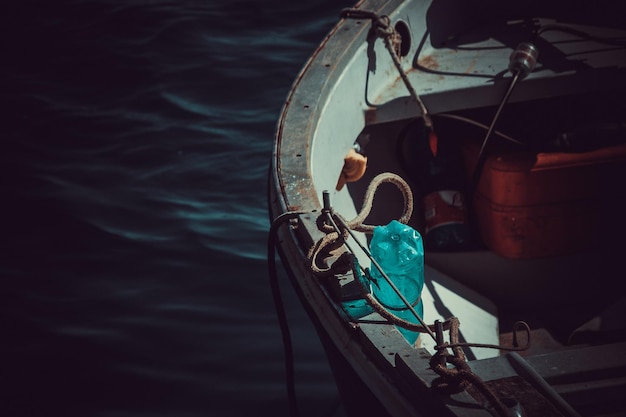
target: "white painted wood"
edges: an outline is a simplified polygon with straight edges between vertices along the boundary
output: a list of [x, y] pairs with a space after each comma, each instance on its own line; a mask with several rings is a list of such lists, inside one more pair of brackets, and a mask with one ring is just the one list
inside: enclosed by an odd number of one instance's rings
[[[424, 307], [424, 318], [427, 323], [433, 323], [438, 319], [442, 321], [453, 315], [460, 320], [460, 332], [465, 342], [492, 344], [499, 344], [499, 339], [497, 309], [495, 305], [488, 299], [444, 274], [426, 265], [425, 270], [425, 284], [422, 296]], [[500, 352], [496, 349], [470, 348], [471, 352], [476, 359], [481, 359], [498, 356]], [[421, 337], [421, 346], [434, 353], [435, 341], [425, 333]]]

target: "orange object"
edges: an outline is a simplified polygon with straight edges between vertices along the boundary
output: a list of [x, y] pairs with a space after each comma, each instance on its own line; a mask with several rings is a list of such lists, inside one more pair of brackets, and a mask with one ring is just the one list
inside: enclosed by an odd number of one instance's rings
[[[547, 153], [513, 152], [490, 155], [486, 160], [473, 200], [474, 221], [477, 223], [483, 242], [496, 253], [506, 258], [525, 259], [569, 254], [595, 244], [600, 244], [616, 237], [620, 238], [626, 231], [623, 209], [626, 198], [626, 188], [623, 183], [626, 176], [626, 144], [578, 153]], [[480, 145], [468, 140], [463, 148], [468, 175], [473, 171]]]
[[432, 131], [430, 131], [429, 134], [429, 145], [432, 155], [436, 157], [437, 156], [438, 144], [438, 138], [436, 134]]
[[346, 183], [358, 181], [365, 173], [367, 164], [367, 157], [358, 153], [355, 149], [351, 149], [344, 158], [344, 165], [336, 186], [337, 191], [341, 190]]

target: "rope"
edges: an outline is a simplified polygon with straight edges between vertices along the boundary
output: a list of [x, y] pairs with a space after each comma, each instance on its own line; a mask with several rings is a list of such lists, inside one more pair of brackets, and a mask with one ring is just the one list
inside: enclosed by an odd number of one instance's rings
[[[347, 242], [348, 235], [352, 236], [361, 249], [369, 258], [393, 290], [420, 323], [422, 331], [427, 331], [434, 340], [435, 335], [425, 324], [413, 306], [419, 302], [420, 296], [412, 305], [403, 295], [368, 251], [353, 234], [352, 230], [368, 233], [373, 233], [375, 226], [363, 224], [370, 212], [376, 190], [383, 183], [388, 182], [397, 186], [404, 196], [404, 208], [402, 216], [397, 220], [401, 223], [407, 224], [412, 214], [413, 208], [413, 196], [409, 185], [398, 175], [386, 172], [378, 175], [371, 181], [365, 194], [363, 206], [360, 213], [348, 223], [341, 215], [334, 213], [327, 200], [328, 196], [326, 191], [324, 197], [324, 208], [321, 215], [317, 219], [317, 225], [319, 230], [327, 234], [313, 245], [308, 254], [311, 270], [319, 276], [329, 276], [347, 273], [354, 265], [354, 252]], [[318, 266], [318, 256], [323, 253], [327, 255], [345, 244], [348, 251], [341, 254], [339, 258], [329, 267]], [[412, 325], [414, 324], [403, 320], [388, 312], [390, 320], [402, 320], [404, 324]], [[373, 302], [380, 303], [365, 291], [363, 296]], [[387, 315], [387, 310], [381, 305], [380, 310]], [[355, 276], [360, 276], [359, 272], [355, 270]]]
[[[471, 369], [467, 363], [462, 347], [471, 347], [490, 348], [508, 351], [521, 351], [530, 348], [530, 328], [524, 321], [517, 322], [514, 327], [514, 340], [516, 345], [518, 328], [523, 327], [527, 336], [525, 345], [508, 347], [498, 345], [474, 343], [459, 343], [459, 331], [460, 323], [457, 317], [448, 318], [439, 329], [437, 324], [426, 326], [409, 322], [396, 316], [390, 312], [367, 291], [364, 286], [360, 284], [362, 295], [373, 309], [384, 318], [393, 324], [412, 331], [431, 334], [441, 331], [449, 331], [450, 343], [443, 343], [435, 346], [436, 353], [431, 358], [429, 362], [432, 370], [440, 375], [431, 382], [432, 389], [445, 394], [453, 394], [466, 390], [470, 385], [474, 385], [485, 397], [500, 417], [505, 417], [509, 416], [507, 407], [486, 383], [477, 375]], [[447, 368], [446, 363], [452, 364], [455, 368]], [[453, 355], [447, 353], [448, 348], [452, 349]]]
[[332, 267], [321, 266], [318, 260], [320, 254], [326, 255], [342, 246], [348, 237], [349, 229], [365, 233], [371, 234], [376, 226], [363, 223], [371, 211], [375, 194], [380, 185], [384, 183], [395, 184], [402, 193], [404, 200], [404, 210], [398, 221], [404, 224], [408, 223], [413, 211], [413, 197], [410, 187], [402, 177], [392, 173], [383, 173], [376, 176], [369, 185], [365, 193], [363, 207], [354, 219], [347, 221], [339, 214], [332, 211], [329, 213], [336, 224], [345, 225], [339, 234], [335, 226], [323, 214], [317, 218], [317, 229], [327, 234], [316, 242], [309, 251], [308, 257], [312, 271], [319, 275], [332, 275], [349, 271], [350, 265], [344, 262], [335, 262]]
[[[525, 322], [517, 322], [514, 336], [517, 340], [517, 327], [522, 326], [527, 334], [527, 345], [508, 347], [488, 344], [472, 343], [459, 343], [459, 319], [453, 316], [443, 323], [442, 329], [450, 332], [450, 343], [445, 343], [435, 346], [436, 352], [430, 359], [429, 363], [433, 371], [440, 375], [431, 382], [432, 389], [444, 394], [453, 394], [466, 390], [470, 385], [474, 385], [485, 397], [499, 415], [505, 417], [509, 416], [507, 407], [502, 401], [484, 381], [472, 371], [467, 362], [462, 347], [474, 347], [491, 348], [509, 351], [519, 351], [528, 349], [530, 345], [530, 329]], [[432, 333], [438, 330], [436, 325], [425, 326], [413, 323], [400, 318], [389, 312], [369, 293], [362, 289], [363, 296], [376, 312], [391, 323], [409, 330], [424, 333]], [[452, 364], [455, 368], [447, 368], [446, 363]], [[452, 349], [453, 356], [447, 352], [448, 347]]]
[[[429, 362], [432, 370], [440, 376], [431, 382], [432, 389], [445, 394], [453, 394], [466, 390], [470, 385], [474, 385], [485, 397], [500, 417], [505, 417], [509, 416], [507, 407], [486, 383], [472, 371], [468, 364], [462, 348], [467, 347], [492, 348], [507, 351], [521, 351], [530, 348], [530, 328], [527, 323], [520, 321], [514, 325], [514, 346], [508, 347], [490, 344], [472, 343], [459, 343], [459, 331], [460, 323], [457, 317], [452, 317], [446, 320], [441, 326], [416, 324], [398, 317], [386, 309], [372, 294], [368, 292], [364, 285], [359, 285], [362, 295], [373, 309], [390, 323], [412, 331], [432, 334], [436, 331], [442, 339], [440, 332], [449, 331], [450, 342], [441, 343], [435, 346], [436, 353], [432, 356]], [[526, 334], [526, 344], [522, 346], [517, 345], [519, 327], [522, 327]], [[452, 364], [455, 368], [447, 368], [446, 363]], [[448, 354], [447, 348], [452, 349], [453, 355]], [[435, 336], [435, 340], [439, 339]]]
[[[472, 372], [466, 361], [455, 356], [446, 356], [446, 362], [456, 366], [452, 370], [440, 364], [434, 365], [433, 370], [443, 376], [432, 381], [431, 386], [436, 390], [451, 394], [456, 392], [460, 392], [466, 389], [472, 384], [483, 394], [499, 416], [504, 417], [509, 416], [507, 407], [493, 391], [479, 376]], [[430, 362], [433, 362], [434, 355]]]
[[[519, 326], [523, 327], [527, 334], [527, 342], [525, 346], [504, 347], [495, 345], [459, 343], [459, 321], [455, 316], [446, 321], [448, 325], [450, 342], [436, 346], [437, 353], [430, 358], [430, 367], [440, 376], [430, 383], [433, 389], [446, 394], [451, 394], [463, 391], [468, 388], [470, 384], [474, 385], [485, 397], [500, 416], [505, 417], [509, 415], [507, 407], [486, 383], [477, 375], [471, 369], [467, 363], [462, 347], [467, 346], [491, 347], [503, 350], [526, 350], [530, 345], [530, 327], [524, 322], [516, 322], [514, 329], [514, 340], [517, 340], [517, 331]], [[453, 355], [447, 353], [447, 347], [452, 349]], [[447, 368], [446, 363], [452, 364], [455, 368]]]
[[[384, 307], [368, 290], [361, 279], [357, 279], [362, 296], [374, 310], [390, 323], [409, 330], [428, 334], [437, 342], [436, 353], [430, 358], [430, 366], [439, 376], [432, 381], [431, 385], [434, 390], [449, 394], [463, 391], [472, 384], [480, 391], [498, 414], [503, 417], [508, 416], [508, 409], [500, 399], [482, 379], [472, 371], [468, 364], [462, 348], [467, 347], [493, 348], [503, 350], [526, 350], [530, 344], [530, 327], [524, 322], [517, 322], [514, 329], [514, 347], [505, 347], [497, 345], [459, 342], [459, 320], [455, 317], [448, 318], [443, 324], [438, 322], [427, 326], [389, 279], [390, 284], [421, 324], [412, 323], [397, 316]], [[353, 251], [346, 242], [349, 235], [354, 237], [350, 229], [372, 234], [374, 227], [363, 223], [371, 211], [374, 195], [381, 184], [389, 182], [397, 186], [403, 194], [405, 201], [404, 210], [399, 222], [406, 224], [411, 216], [413, 208], [412, 193], [409, 186], [400, 176], [390, 173], [383, 173], [375, 177], [367, 188], [362, 209], [353, 220], [347, 221], [340, 215], [334, 212], [325, 199], [325, 206], [316, 222], [318, 229], [327, 234], [312, 246], [308, 255], [311, 269], [318, 275], [345, 274], [352, 268], [355, 278], [361, 277]], [[317, 258], [321, 253], [328, 254], [346, 244], [348, 251], [342, 253], [330, 267], [319, 267]], [[527, 333], [527, 343], [523, 346], [517, 346], [517, 332], [520, 325]], [[446, 329], [450, 332], [450, 343], [443, 343], [443, 333]], [[372, 260], [371, 254], [355, 239]], [[365, 269], [365, 275], [370, 281], [369, 271]], [[452, 349], [453, 355], [448, 354], [448, 349]], [[448, 363], [455, 367], [447, 368]], [[381, 270], [382, 275], [386, 277], [385, 273]]]
[[275, 218], [271, 223], [270, 230], [268, 234], [267, 248], [268, 270], [272, 295], [281, 333], [284, 352], [285, 377], [290, 414], [291, 417], [299, 417], [300, 414], [297, 402], [295, 388], [295, 375], [293, 350], [287, 318], [277, 277], [275, 254], [276, 242], [276, 236], [278, 228], [289, 220], [294, 219], [308, 212], [300, 211], [291, 211], [283, 213]]
[[364, 198], [363, 206], [359, 214], [353, 219], [346, 223], [348, 227], [353, 230], [371, 234], [376, 226], [363, 224], [370, 212], [373, 204], [373, 200], [378, 187], [384, 183], [390, 183], [395, 185], [402, 193], [404, 201], [404, 207], [403, 212], [398, 220], [400, 223], [407, 224], [411, 217], [413, 210], [413, 196], [410, 187], [403, 178], [396, 174], [390, 173], [383, 173], [376, 176], [370, 183], [366, 191]]
[[[413, 323], [398, 317], [386, 309], [367, 289], [361, 280], [357, 279], [362, 296], [375, 311], [390, 323], [409, 330], [429, 334], [437, 341], [442, 340], [442, 331], [449, 331], [450, 343], [437, 343], [435, 354], [430, 358], [430, 367], [440, 376], [432, 381], [431, 385], [434, 390], [450, 394], [462, 391], [473, 385], [482, 393], [497, 413], [503, 417], [508, 416], [508, 409], [500, 399], [469, 366], [462, 347], [476, 347], [515, 351], [528, 349], [530, 345], [530, 327], [524, 322], [517, 322], [514, 329], [514, 344], [517, 344], [517, 327], [523, 327], [527, 335], [527, 343], [523, 346], [504, 347], [497, 345], [459, 342], [459, 320], [455, 317], [448, 318], [443, 324], [436, 321], [435, 325], [425, 325], [419, 315], [415, 314], [420, 324]], [[350, 230], [371, 234], [376, 226], [363, 224], [371, 210], [374, 195], [380, 185], [385, 182], [390, 182], [397, 186], [402, 193], [405, 201], [404, 211], [398, 221], [407, 225], [413, 210], [413, 197], [409, 186], [399, 175], [384, 172], [373, 179], [366, 192], [362, 209], [353, 220], [348, 221], [330, 208], [325, 208], [316, 221], [317, 228], [326, 234], [313, 245], [308, 254], [311, 269], [315, 274], [324, 276], [348, 272], [352, 267], [355, 277], [361, 277], [360, 271], [355, 270], [354, 254], [343, 252], [331, 266], [319, 266], [319, 254], [328, 254], [344, 245], [351, 234]], [[399, 54], [400, 36], [391, 25], [390, 19], [387, 15], [379, 16], [374, 12], [350, 8], [341, 11], [341, 18], [370, 19], [377, 35], [383, 39], [393, 61], [412, 98], [419, 104], [425, 126], [433, 132], [433, 123], [427, 109], [411, 84], [401, 65]], [[448, 368], [446, 364], [452, 364], [454, 368]], [[370, 279], [368, 271], [364, 273]], [[452, 349], [452, 356], [447, 350]], [[407, 308], [412, 309], [408, 303]]]
[[340, 17], [344, 18], [363, 19], [370, 19], [377, 35], [383, 39], [386, 47], [389, 52], [393, 62], [411, 96], [418, 104], [426, 127], [433, 132], [433, 123], [429, 113], [421, 98], [417, 94], [406, 74], [403, 70], [399, 55], [399, 48], [402, 42], [400, 34], [391, 25], [391, 21], [389, 17], [385, 15], [380, 16], [373, 12], [369, 11], [351, 8], [346, 8], [341, 11]]

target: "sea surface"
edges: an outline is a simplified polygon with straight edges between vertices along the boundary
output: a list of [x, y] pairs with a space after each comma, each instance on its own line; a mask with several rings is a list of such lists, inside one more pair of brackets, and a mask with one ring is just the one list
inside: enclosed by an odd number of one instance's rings
[[[268, 281], [266, 245], [269, 222], [266, 194], [267, 176], [277, 118], [292, 82], [314, 48], [338, 20], [340, 10], [353, 4], [347, 1], [125, 0], [25, 0], [4, 5], [0, 14], [0, 186], [0, 332], [0, 417], [107, 417], [284, 416], [288, 414], [282, 342]], [[282, 271], [281, 282], [294, 345], [297, 393], [302, 417], [335, 416], [343, 413], [334, 381], [314, 330]]]

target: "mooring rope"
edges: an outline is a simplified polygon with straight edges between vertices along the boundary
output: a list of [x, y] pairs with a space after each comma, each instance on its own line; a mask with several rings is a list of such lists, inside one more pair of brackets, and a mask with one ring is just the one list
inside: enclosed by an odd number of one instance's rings
[[[360, 212], [354, 219], [347, 221], [331, 208], [327, 193], [324, 196], [324, 208], [321, 215], [317, 219], [317, 228], [326, 234], [313, 245], [308, 254], [311, 270], [316, 274], [322, 276], [329, 276], [346, 273], [353, 267], [352, 257], [354, 252], [346, 240], [350, 235], [368, 257], [392, 289], [422, 326], [421, 328], [431, 335], [435, 340], [435, 335], [428, 328], [414, 308], [419, 301], [421, 296], [412, 303], [408, 301], [374, 258], [367, 248], [363, 246], [353, 233], [356, 231], [371, 234], [376, 226], [363, 224], [371, 210], [374, 196], [379, 186], [386, 182], [394, 184], [402, 193], [404, 200], [404, 207], [403, 212], [398, 221], [406, 225], [411, 217], [413, 209], [413, 195], [410, 187], [402, 177], [393, 173], [387, 172], [377, 175], [370, 183], [365, 194], [363, 206]], [[341, 254], [331, 266], [321, 267], [318, 260], [320, 254], [327, 255], [345, 244], [349, 251]], [[388, 312], [379, 302], [372, 297], [371, 301], [377, 303], [383, 311]], [[392, 319], [402, 320], [391, 313], [387, 313], [393, 315]]]
[[285, 377], [290, 414], [291, 417], [299, 417], [300, 413], [298, 407], [295, 390], [295, 377], [293, 349], [291, 339], [287, 318], [277, 277], [275, 254], [277, 233], [278, 228], [289, 221], [307, 213], [303, 211], [290, 211], [281, 214], [272, 221], [268, 235], [267, 248], [267, 252], [268, 270], [272, 295], [281, 333], [284, 351]]
[[[367, 188], [362, 209], [353, 220], [347, 221], [332, 209], [324, 196], [324, 208], [316, 223], [319, 230], [326, 234], [312, 246], [308, 254], [311, 269], [316, 274], [325, 276], [346, 273], [352, 269], [362, 296], [375, 311], [390, 323], [411, 331], [429, 334], [437, 344], [435, 348], [436, 352], [431, 358], [430, 363], [432, 370], [440, 376], [431, 383], [432, 389], [449, 394], [462, 391], [472, 384], [477, 388], [500, 416], [507, 417], [508, 410], [502, 401], [481, 378], [472, 371], [468, 364], [462, 347], [488, 348], [512, 351], [520, 351], [528, 349], [530, 345], [530, 327], [524, 322], [516, 323], [514, 329], [514, 343], [517, 344], [517, 332], [519, 327], [523, 327], [526, 332], [526, 345], [509, 347], [489, 344], [459, 342], [459, 320], [455, 317], [449, 318], [442, 324], [427, 325], [388, 277], [369, 252], [353, 234], [353, 230], [372, 234], [375, 226], [363, 224], [371, 210], [374, 196], [380, 184], [387, 182], [395, 184], [402, 192], [405, 202], [403, 213], [398, 221], [405, 224], [409, 221], [413, 208], [413, 199], [410, 187], [400, 176], [392, 173], [383, 173], [375, 177]], [[417, 319], [419, 324], [401, 318], [389, 311], [377, 300], [359, 278], [362, 272], [356, 269], [355, 253], [346, 241], [350, 235], [370, 259], [400, 298]], [[327, 256], [345, 244], [349, 251], [341, 254], [331, 266], [320, 267], [318, 257], [322, 253]], [[443, 341], [443, 334], [445, 330], [449, 331], [449, 343]], [[364, 269], [364, 274], [370, 281], [369, 271]], [[448, 354], [448, 349], [452, 349], [453, 355]], [[448, 362], [455, 368], [447, 368]]]
[[[438, 378], [434, 379], [431, 383], [433, 389], [442, 393], [449, 394], [457, 393], [466, 390], [470, 384], [474, 385], [485, 397], [500, 416], [504, 417], [508, 416], [508, 412], [507, 408], [499, 397], [486, 384], [481, 378], [472, 371], [468, 364], [461, 346], [458, 342], [459, 334], [459, 320], [455, 317], [448, 320], [449, 326], [449, 335], [451, 343], [449, 345], [437, 346], [437, 352], [430, 359], [429, 363], [434, 372], [438, 374]], [[447, 351], [447, 346], [452, 349], [454, 355], [450, 355]], [[447, 368], [448, 363], [453, 365], [455, 368]]]
[[366, 19], [370, 19], [377, 35], [382, 38], [396, 68], [411, 96], [417, 103], [420, 109], [425, 126], [433, 131], [433, 123], [429, 113], [424, 103], [415, 90], [402, 67], [399, 54], [399, 48], [402, 41], [400, 35], [391, 24], [390, 18], [386, 15], [379, 15], [374, 12], [352, 8], [345, 8], [341, 11], [340, 18]]
[[411, 217], [414, 205], [413, 200], [413, 196], [410, 187], [403, 178], [396, 174], [387, 172], [378, 175], [371, 181], [366, 191], [362, 208], [355, 218], [347, 222], [340, 214], [333, 212], [330, 213], [335, 223], [345, 225], [338, 232], [336, 226], [331, 223], [326, 217], [322, 215], [318, 217], [317, 222], [318, 229], [326, 234], [326, 235], [316, 242], [309, 251], [308, 256], [312, 271], [318, 275], [325, 274], [345, 273], [349, 270], [349, 266], [342, 265], [341, 270], [336, 270], [341, 265], [334, 267], [323, 267], [319, 266], [318, 258], [319, 254], [324, 253], [326, 254], [342, 246], [345, 241], [348, 237], [350, 230], [371, 234], [376, 226], [363, 223], [370, 213], [372, 208], [374, 196], [378, 188], [384, 183], [390, 183], [395, 185], [401, 191], [404, 201], [404, 206], [402, 215], [398, 219], [399, 223], [407, 224]]

